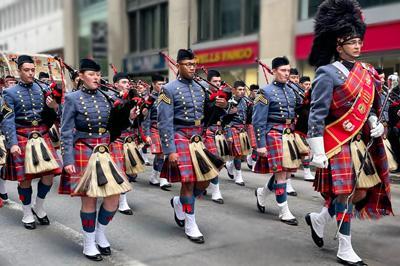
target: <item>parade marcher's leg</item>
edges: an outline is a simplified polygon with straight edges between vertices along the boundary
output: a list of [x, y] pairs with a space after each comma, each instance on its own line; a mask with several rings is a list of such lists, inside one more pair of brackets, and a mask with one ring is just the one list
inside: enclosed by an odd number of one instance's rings
[[226, 162], [225, 167], [227, 171], [228, 177], [229, 175], [229, 178], [233, 179], [234, 177], [234, 164], [233, 160], [230, 160]]
[[160, 184], [160, 170], [159, 172], [157, 161], [155, 156], [154, 160], [153, 167], [151, 175], [150, 174], [149, 184], [153, 186], [159, 186]]
[[150, 163], [148, 157], [147, 151], [147, 147], [142, 147], [144, 148], [140, 149], [140, 153], [145, 162], [145, 164], [146, 166], [150, 166]]
[[82, 205], [80, 215], [81, 219], [84, 238], [83, 245], [83, 253], [88, 259], [96, 261], [101, 261], [102, 257], [99, 251], [96, 246], [96, 231], [95, 233], [96, 225], [96, 206], [97, 198], [81, 197]]
[[114, 195], [103, 199], [103, 203], [100, 208], [98, 215], [98, 221], [96, 227], [96, 237], [95, 237], [98, 248], [101, 254], [105, 256], [111, 255], [111, 251], [110, 244], [105, 235], [105, 231], [107, 226], [114, 216], [118, 206], [118, 195]]
[[53, 176], [47, 176], [42, 178], [41, 178], [38, 183], [37, 190], [37, 196], [35, 202], [35, 203], [32, 208], [33, 213], [36, 217], [41, 225], [48, 225], [51, 223], [50, 222], [45, 211], [43, 206], [44, 204], [45, 198], [52, 186], [53, 180]]
[[275, 174], [275, 182], [274, 187], [276, 198], [277, 203], [279, 208], [279, 217], [281, 221], [289, 225], [293, 225], [297, 226], [298, 225], [298, 221], [297, 220], [290, 211], [288, 206], [286, 189], [287, 189], [286, 179], [287, 173], [285, 172], [280, 172]]
[[31, 207], [32, 189], [31, 184], [31, 180], [26, 180], [28, 181], [23, 181], [19, 183], [18, 190], [19, 198], [23, 204], [22, 209], [23, 207], [23, 216], [22, 221], [26, 229], [31, 230], [36, 228], [35, 220], [32, 211]]
[[291, 179], [290, 177], [292, 176], [292, 174], [288, 177], [286, 183], [287, 183], [287, 187], [286, 192], [287, 190], [287, 195], [292, 196], [297, 196], [297, 192], [295, 190], [292, 185]]
[[[6, 183], [6, 181], [0, 177], [0, 199], [2, 199], [4, 203], [7, 203], [9, 201], [8, 196], [7, 190], [5, 185]], [[3, 167], [0, 167], [0, 172], [2, 168]]]
[[118, 211], [123, 214], [128, 215], [133, 215], [133, 211], [132, 210], [129, 206], [128, 202], [127, 201], [126, 193], [122, 193], [119, 198], [119, 200]]
[[236, 157], [233, 162], [234, 162], [234, 169], [233, 171], [235, 183], [238, 185], [243, 186], [245, 185], [242, 175], [241, 166], [241, 161], [240, 157]]
[[266, 201], [266, 196], [268, 192], [272, 192], [274, 188], [275, 179], [273, 174], [268, 174], [267, 177], [268, 182], [264, 185], [264, 187], [257, 188], [255, 191], [255, 195], [257, 199], [257, 208], [258, 208], [260, 212], [265, 213]]
[[219, 184], [219, 180], [218, 176], [216, 177], [210, 181], [210, 185], [212, 194], [211, 196], [212, 200], [213, 201], [220, 204], [223, 204], [224, 202], [223, 198], [220, 191]]
[[336, 218], [338, 226], [339, 226], [342, 219], [343, 223], [341, 224], [338, 236], [339, 240], [339, 244], [337, 256], [339, 262], [345, 265], [364, 265], [361, 258], [356, 254], [352, 247], [351, 240], [350, 227], [351, 223], [352, 207], [353, 209], [352, 203], [349, 204], [347, 212], [345, 214], [346, 206], [346, 201], [347, 195], [339, 195], [336, 202], [335, 206], [336, 214]]
[[[154, 158], [153, 165], [153, 169], [158, 172], [157, 176], [160, 176], [160, 172], [161, 172], [164, 160], [163, 155], [161, 154], [156, 154]], [[159, 184], [161, 189], [164, 190], [169, 191], [169, 189], [167, 189], [171, 187], [171, 185], [166, 178], [159, 178]]]
[[329, 198], [325, 200], [325, 204], [320, 213], [308, 213], [305, 218], [307, 224], [310, 226], [311, 230], [312, 238], [314, 242], [318, 247], [322, 247], [324, 245], [323, 236], [325, 225], [330, 221], [331, 221], [336, 212], [336, 208], [335, 204], [336, 200], [332, 200]]
[[302, 159], [303, 168], [304, 172], [304, 180], [307, 181], [314, 181], [315, 177], [312, 174], [310, 168], [310, 157], [308, 156], [304, 156]]

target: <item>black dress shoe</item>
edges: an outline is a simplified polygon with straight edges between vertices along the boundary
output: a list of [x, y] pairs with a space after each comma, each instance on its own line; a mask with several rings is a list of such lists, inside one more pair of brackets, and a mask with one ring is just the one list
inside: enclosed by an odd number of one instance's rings
[[133, 215], [133, 211], [130, 209], [126, 210], [119, 210], [120, 213], [126, 215]]
[[128, 178], [129, 182], [137, 182], [137, 181], [136, 178], [137, 180], [137, 175], [133, 176], [132, 175], [128, 175]]
[[184, 227], [185, 225], [185, 220], [182, 220], [178, 219], [178, 217], [176, 215], [173, 202], [173, 198], [171, 198], [170, 202], [172, 209], [173, 207], [174, 213], [174, 217], [176, 224], [180, 227]]
[[240, 186], [245, 186], [245, 183], [243, 182], [236, 182], [234, 183]]
[[111, 254], [111, 250], [110, 246], [108, 247], [104, 247], [104, 248], [98, 245], [97, 246], [99, 251], [101, 255], [106, 256], [110, 256]]
[[251, 165], [247, 163], [248, 168], [252, 171], [252, 165]]
[[315, 244], [319, 247], [323, 247], [324, 243], [323, 238], [320, 238], [316, 233], [313, 228], [311, 221], [310, 213], [308, 213], [305, 217], [305, 218], [307, 225], [309, 225], [311, 229], [312, 238]]
[[153, 183], [149, 181], [149, 184], [152, 186], [158, 186], [161, 184], [159, 183]]
[[171, 188], [171, 184], [167, 184], [159, 187], [161, 188], [161, 189], [165, 191], [170, 191], [169, 187], [170, 188]]
[[260, 205], [258, 200], [257, 193], [257, 189], [255, 189], [255, 194], [257, 203], [257, 207], [258, 209], [261, 213], [265, 213], [265, 207]]
[[228, 177], [231, 179], [234, 179], [234, 175], [233, 174], [231, 175], [228, 170], [226, 166], [227, 165], [223, 166], [226, 168]]
[[197, 244], [203, 244], [204, 242], [204, 237], [202, 236], [196, 237], [192, 237], [188, 235], [186, 235], [190, 241], [191, 241]]
[[338, 257], [337, 256], [337, 261], [341, 264], [351, 266], [367, 266], [367, 264], [362, 261], [354, 262], [347, 261], [342, 259]]
[[36, 229], [36, 223], [34, 222], [30, 223], [23, 223], [25, 228], [29, 230], [32, 230]]
[[213, 202], [220, 204], [224, 204], [224, 200], [221, 198], [219, 199], [212, 199]]
[[294, 197], [298, 195], [296, 191], [292, 191], [294, 192], [287, 192], [287, 195], [291, 196], [295, 196]]
[[102, 254], [97, 254], [93, 256], [87, 255], [84, 256], [90, 260], [95, 261], [102, 261], [103, 259], [101, 255]]
[[7, 201], [8, 199], [8, 194], [6, 193], [4, 194], [0, 193], [0, 197], [2, 200]]
[[147, 166], [151, 166], [150, 162], [146, 162], [145, 165]]
[[282, 222], [289, 225], [294, 226], [298, 226], [298, 222], [296, 218], [288, 220], [285, 220], [281, 219], [281, 223]]
[[203, 192], [203, 196], [206, 196], [207, 195], [207, 191], [206, 188]]
[[38, 220], [40, 225], [49, 225], [50, 223], [49, 219], [47, 215], [42, 218], [38, 217], [38, 216], [32, 208], [32, 212]]

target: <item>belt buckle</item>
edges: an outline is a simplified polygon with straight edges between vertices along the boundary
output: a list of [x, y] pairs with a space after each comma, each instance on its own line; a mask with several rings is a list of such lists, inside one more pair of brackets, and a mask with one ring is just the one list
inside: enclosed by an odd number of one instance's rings
[[104, 128], [100, 127], [98, 132], [101, 134], [105, 133], [106, 132], [106, 128]]
[[34, 120], [31, 122], [32, 126], [38, 126], [38, 124], [39, 124], [37, 120]]
[[195, 122], [195, 126], [200, 126], [201, 124], [201, 120], [199, 119], [197, 119], [193, 122]]

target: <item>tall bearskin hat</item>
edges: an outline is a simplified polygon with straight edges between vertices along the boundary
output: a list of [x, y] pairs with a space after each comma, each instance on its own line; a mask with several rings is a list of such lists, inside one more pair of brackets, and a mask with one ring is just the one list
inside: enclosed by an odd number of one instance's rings
[[325, 0], [319, 7], [315, 19], [314, 34], [314, 38], [309, 60], [310, 65], [317, 67], [331, 63], [332, 59], [337, 56], [336, 47], [349, 40], [357, 37], [363, 39], [365, 34], [366, 26], [364, 21], [359, 3], [355, 0]]

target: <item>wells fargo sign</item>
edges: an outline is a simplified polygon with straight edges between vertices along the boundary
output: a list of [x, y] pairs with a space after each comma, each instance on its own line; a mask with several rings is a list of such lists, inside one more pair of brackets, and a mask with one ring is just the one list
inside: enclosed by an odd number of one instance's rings
[[217, 67], [232, 66], [250, 64], [254, 64], [255, 60], [258, 56], [258, 41], [253, 43], [235, 45], [215, 48], [202, 50], [196, 50], [195, 53], [197, 58], [198, 64], [203, 65], [207, 67]]

